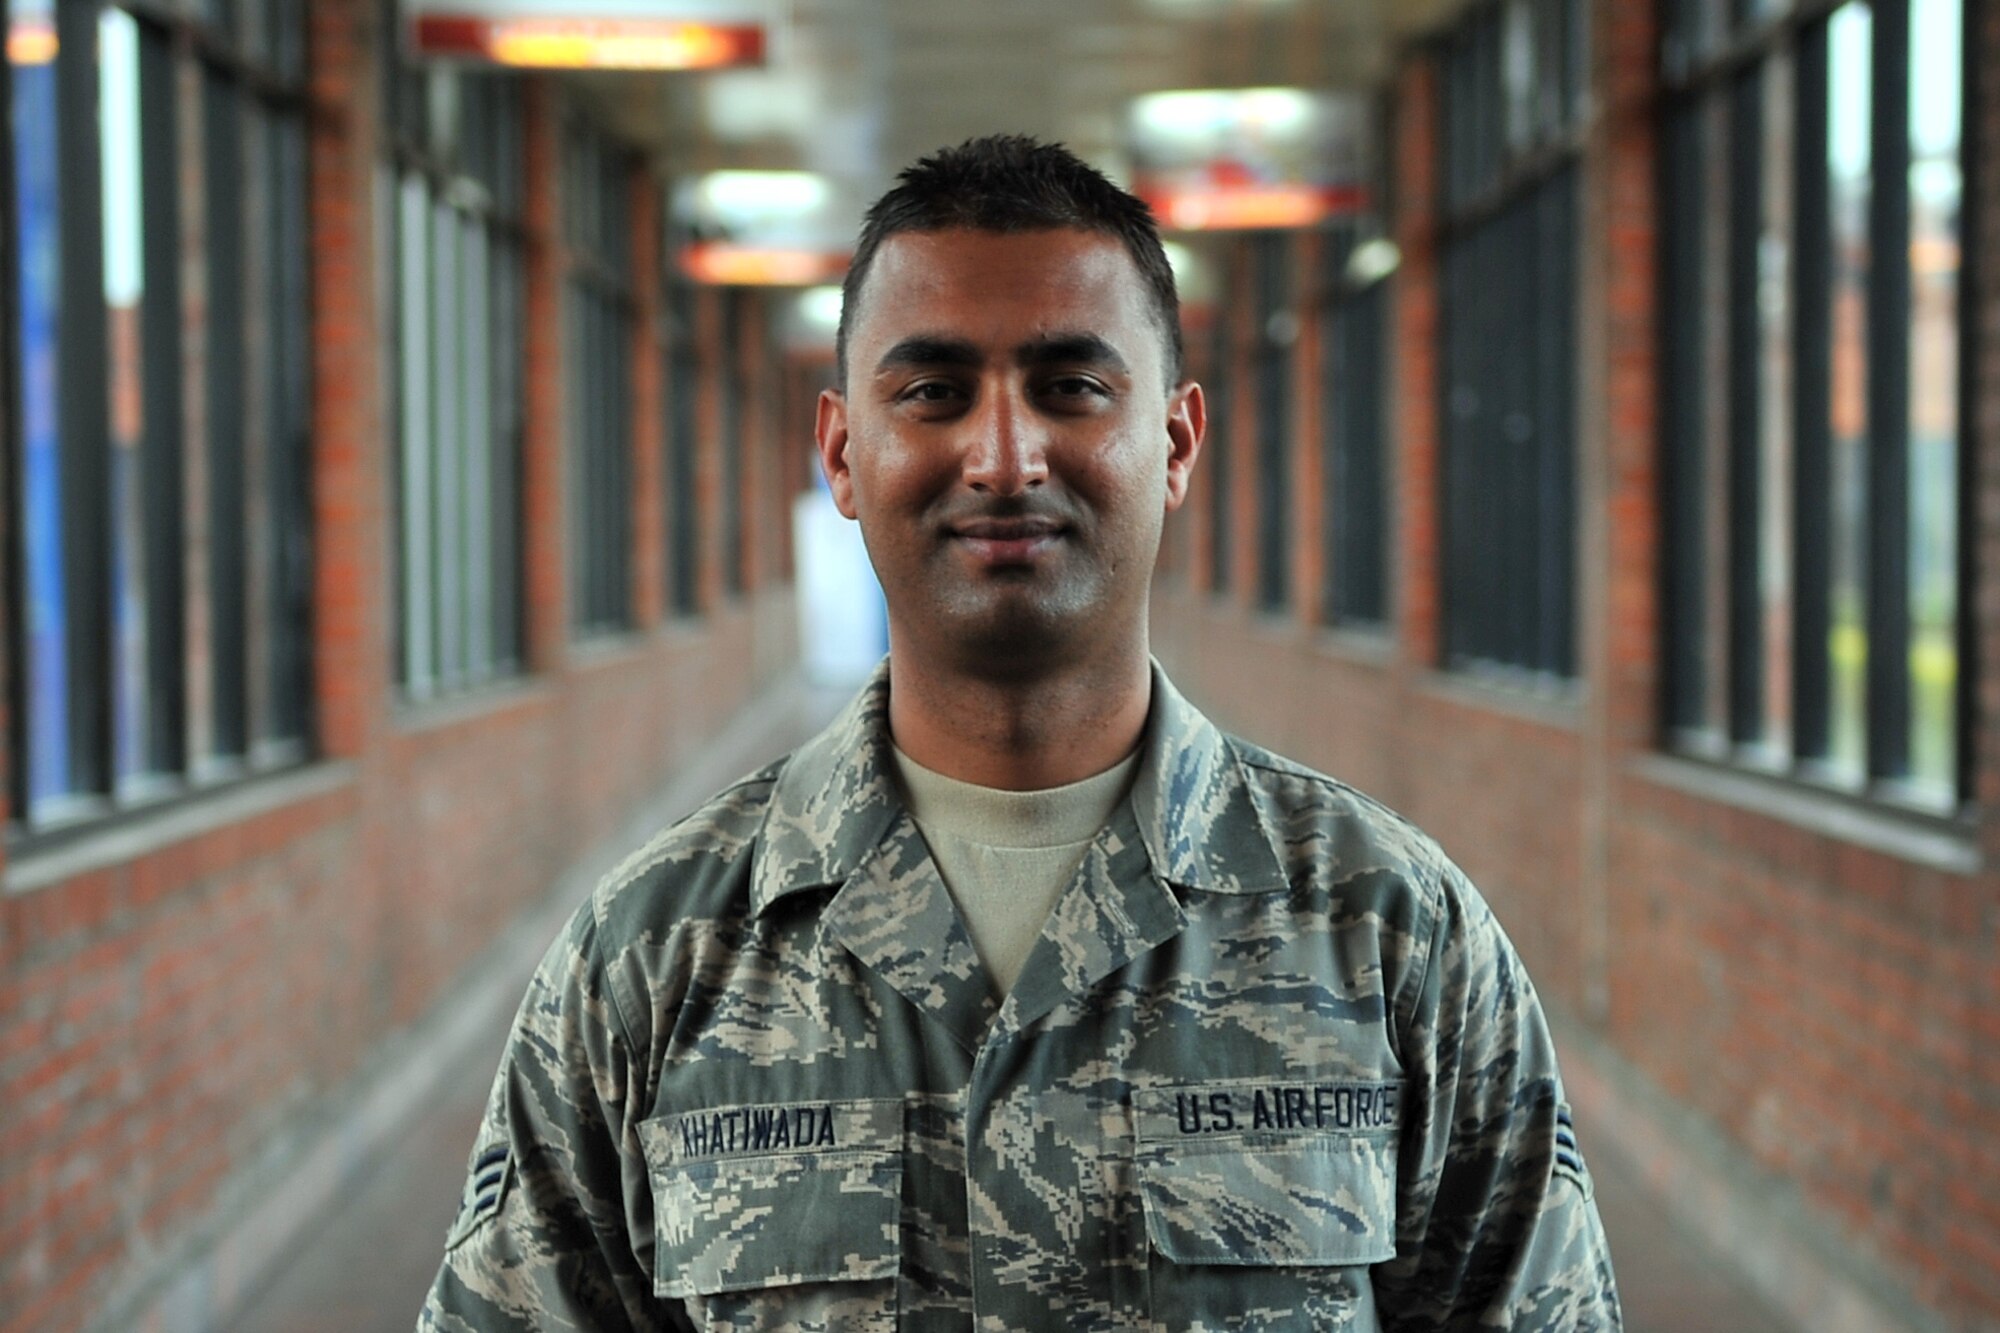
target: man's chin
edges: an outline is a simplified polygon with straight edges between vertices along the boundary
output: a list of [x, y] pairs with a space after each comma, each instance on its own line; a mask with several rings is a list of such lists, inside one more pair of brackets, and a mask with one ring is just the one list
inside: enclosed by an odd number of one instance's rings
[[943, 621], [959, 670], [996, 679], [1017, 679], [1042, 675], [1085, 657], [1088, 644], [1101, 641], [1102, 629], [1087, 612], [1068, 612], [1045, 606], [1016, 606], [984, 607], [979, 613], [954, 615]]

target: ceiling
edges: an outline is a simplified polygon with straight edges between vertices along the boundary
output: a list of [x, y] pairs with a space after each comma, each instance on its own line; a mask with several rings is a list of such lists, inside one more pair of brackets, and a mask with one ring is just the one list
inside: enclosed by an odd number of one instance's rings
[[903, 165], [935, 148], [982, 132], [1022, 132], [1059, 140], [1122, 179], [1126, 108], [1134, 95], [1163, 89], [1289, 85], [1331, 90], [1368, 88], [1384, 77], [1398, 44], [1442, 22], [1469, 0], [791, 0], [789, 20], [776, 35], [766, 67], [704, 74], [589, 73], [566, 76], [620, 134], [646, 146], [664, 172], [674, 175], [723, 168], [806, 168], [827, 174], [855, 217]]

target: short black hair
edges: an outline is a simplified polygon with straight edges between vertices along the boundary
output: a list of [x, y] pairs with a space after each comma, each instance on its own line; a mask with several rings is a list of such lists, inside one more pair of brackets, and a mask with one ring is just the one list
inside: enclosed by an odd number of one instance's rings
[[839, 374], [844, 385], [849, 334], [865, 281], [879, 247], [894, 234], [963, 228], [1000, 234], [1074, 227], [1115, 237], [1123, 243], [1147, 288], [1166, 348], [1167, 383], [1170, 388], [1182, 379], [1184, 355], [1176, 283], [1151, 209], [1058, 143], [1045, 143], [1022, 134], [976, 137], [923, 158], [900, 173], [897, 184], [869, 208], [843, 286], [843, 300], [836, 345]]

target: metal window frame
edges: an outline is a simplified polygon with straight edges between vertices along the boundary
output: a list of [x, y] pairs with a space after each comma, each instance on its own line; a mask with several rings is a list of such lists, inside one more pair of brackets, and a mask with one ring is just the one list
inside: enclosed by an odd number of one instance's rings
[[[1485, 0], [1439, 42], [1438, 123], [1443, 128], [1439, 198], [1439, 418], [1441, 425], [1441, 649], [1448, 668], [1525, 673], [1534, 680], [1564, 680], [1576, 675], [1577, 435], [1579, 377], [1576, 370], [1581, 210], [1578, 184], [1587, 99], [1581, 86], [1557, 96], [1559, 112], [1511, 148], [1498, 132], [1504, 92], [1500, 61], [1504, 0]], [[1564, 30], [1554, 37], [1568, 74], [1580, 68], [1589, 39], [1582, 8], [1560, 3], [1550, 10]], [[1533, 320], [1526, 331], [1509, 321], [1525, 310]]]
[[670, 228], [663, 251], [666, 258], [661, 267], [662, 351], [665, 389], [662, 474], [667, 535], [664, 544], [669, 613], [678, 619], [699, 616], [701, 563], [700, 508], [697, 502], [698, 411], [701, 371], [696, 328], [697, 286], [678, 272], [674, 258], [679, 238]]
[[[110, 443], [96, 61], [57, 58], [58, 133], [63, 145], [64, 313], [58, 372], [63, 455], [64, 588], [77, 627], [71, 649], [72, 798], [45, 820], [27, 807], [26, 679], [19, 624], [9, 624], [10, 840], [23, 847], [51, 845], [93, 832], [135, 810], [196, 797], [217, 784], [306, 758], [310, 723], [310, 633], [309, 306], [304, 22], [273, 0], [277, 48], [291, 69], [278, 72], [244, 49], [228, 28], [157, 0], [120, 0], [112, 5], [56, 5], [60, 50], [95, 53], [103, 10], [120, 10], [135, 19], [139, 33], [140, 189], [149, 203], [141, 257], [147, 277], [139, 313], [144, 417], [136, 461], [140, 503], [139, 556], [147, 570], [146, 729], [139, 740], [147, 781], [126, 788], [117, 774], [111, 582], [117, 527], [110, 510]], [[278, 572], [265, 585], [275, 597], [267, 686], [274, 736], [250, 735], [248, 665], [229, 605], [241, 607], [245, 586], [224, 590], [208, 651], [228, 708], [223, 762], [201, 762], [192, 753], [186, 683], [191, 666], [183, 499], [189, 439], [184, 430], [182, 239], [178, 212], [184, 164], [198, 162], [210, 215], [209, 280], [221, 271], [223, 335], [246, 293], [228, 288], [232, 270], [215, 262], [220, 253], [240, 263], [243, 220], [220, 181], [239, 180], [244, 138], [213, 110], [223, 98], [261, 106], [295, 146], [288, 175], [283, 133], [273, 133], [272, 180], [297, 185], [272, 211], [273, 238], [295, 237], [272, 254], [273, 364], [286, 383], [272, 392], [274, 454]], [[241, 394], [214, 395], [242, 365], [221, 354], [213, 300], [209, 326], [210, 418], [241, 410]], [[8, 582], [18, 607], [24, 577], [17, 450], [10, 440]], [[5, 408], [10, 430], [20, 413], [18, 298], [9, 269]], [[199, 143], [182, 143], [178, 80], [187, 68], [198, 74], [203, 125]], [[15, 207], [9, 139], [4, 242], [12, 252]], [[210, 467], [211, 503], [231, 482]]]
[[[1686, 28], [1688, 0], [1672, 12], [1662, 39], [1663, 106], [1691, 117], [1747, 71], [1765, 69], [1780, 50], [1792, 50], [1796, 72], [1793, 307], [1793, 588], [1791, 776], [1815, 782], [1832, 740], [1829, 637], [1833, 553], [1830, 526], [1830, 196], [1826, 177], [1827, 24], [1850, 0], [1803, 0], [1790, 10], [1741, 22], [1708, 53], [1695, 52]], [[1868, 450], [1864, 464], [1869, 495], [1866, 541], [1865, 797], [1904, 804], [1900, 785], [1910, 776], [1913, 702], [1910, 668], [1910, 317], [1912, 278], [1907, 263], [1870, 265], [1865, 328]], [[1981, 129], [1967, 113], [1960, 155], [1966, 213], [1961, 223], [1956, 508], [1958, 514], [1954, 806], [1970, 798], [1974, 776], [1977, 710], [1976, 554], [1977, 501], [1967, 440], [1976, 405], [1977, 274], [1982, 261], [1975, 218], [1980, 153], [1968, 150]], [[1869, 245], [1871, 255], [1906, 255], [1910, 239], [1909, 8], [1907, 0], [1871, 0]], [[1684, 607], [1699, 563], [1698, 527], [1689, 535], [1685, 516], [1670, 525], [1664, 583], [1672, 644], [1662, 694], [1666, 744], [1705, 750], [1696, 734], [1703, 681], [1700, 619]], [[1699, 416], [1678, 430], [1667, 420], [1662, 455], [1671, 517], [1686, 502], [1680, 479], [1699, 463]], [[1739, 743], [1754, 716], [1739, 697], [1760, 668], [1743, 651], [1757, 628], [1731, 627], [1729, 734]], [[1969, 6], [1964, 7], [1963, 104], [1975, 108], [1984, 77]], [[1662, 327], [1679, 339], [1699, 298], [1679, 285], [1663, 291]], [[1684, 364], [1670, 371], [1666, 401], [1680, 413], [1701, 379]], [[1757, 575], [1732, 554], [1733, 601]], [[1664, 283], [1686, 256], [1676, 240], [1662, 248]], [[1732, 330], [1732, 360], [1746, 355]], [[1731, 544], [1754, 547], [1756, 532]]]
[[1742, 69], [1728, 89], [1728, 247], [1725, 259], [1732, 296], [1727, 317], [1726, 401], [1728, 474], [1729, 664], [1726, 686], [1728, 738], [1736, 745], [1754, 745], [1762, 740], [1765, 728], [1764, 687], [1766, 649], [1763, 628], [1761, 548], [1764, 482], [1761, 451], [1761, 425], [1765, 391], [1761, 317], [1754, 295], [1759, 289], [1764, 165], [1765, 65]]
[[[153, 732], [145, 745], [152, 769], [169, 774], [184, 771], [187, 759], [184, 491], [184, 379], [178, 360], [152, 350], [179, 347], [182, 337], [181, 232], [178, 207], [150, 208], [143, 259], [147, 279], [142, 308], [142, 346], [148, 353], [143, 369], [146, 410], [141, 466], [146, 523], [145, 556], [151, 586], [147, 609], [149, 719]], [[177, 200], [180, 125], [170, 34], [142, 22], [140, 50], [141, 146], [142, 196], [148, 200]]]
[[721, 290], [721, 322], [719, 375], [718, 434], [720, 457], [720, 488], [722, 584], [725, 595], [735, 599], [746, 592], [744, 495], [746, 435], [744, 344], [749, 319], [747, 290], [727, 286]]
[[[397, 373], [397, 452], [403, 456], [411, 446], [400, 396], [408, 336], [402, 192], [408, 182], [421, 183], [432, 215], [426, 233], [427, 328], [432, 323], [438, 282], [436, 233], [448, 218], [452, 226], [454, 312], [473, 312], [459, 322], [470, 331], [448, 369], [447, 382], [479, 380], [489, 391], [469, 402], [463, 421], [426, 391], [425, 468], [406, 456], [394, 474], [392, 511], [398, 515], [392, 675], [407, 698], [426, 698], [456, 692], [525, 671], [524, 298], [527, 230], [521, 193], [522, 101], [519, 82], [508, 74], [458, 73], [454, 89], [464, 136], [445, 146], [432, 137], [430, 72], [403, 59], [398, 42], [385, 43], [380, 66], [386, 163], [397, 188], [396, 221], [391, 238]], [[409, 530], [408, 486], [447, 463], [445, 450], [455, 450], [471, 483], [446, 496], [440, 488], [427, 488], [419, 551]], [[483, 251], [483, 270], [474, 289], [465, 269], [472, 254]], [[386, 31], [394, 31], [395, 4], [380, 6]], [[437, 380], [439, 347], [425, 350]], [[409, 634], [413, 616], [419, 619], [417, 639]]]
[[1264, 613], [1283, 613], [1291, 603], [1291, 512], [1294, 407], [1292, 354], [1297, 338], [1282, 336], [1282, 316], [1291, 312], [1294, 235], [1283, 230], [1254, 234], [1250, 244], [1251, 283], [1256, 324], [1252, 331], [1256, 382], [1257, 533], [1256, 607]]
[[1966, 151], [1973, 137], [1987, 132], [1978, 110], [1985, 106], [1991, 72], [1979, 58], [1981, 33], [1969, 11], [1963, 17], [1961, 88], [1965, 110], [1961, 123], [1961, 258], [1958, 322], [1959, 352], [1958, 575], [1955, 789], [1960, 803], [1971, 801], [1975, 788], [1978, 742], [1983, 714], [1979, 687], [1982, 667], [1980, 617], [1967, 611], [1982, 605], [1982, 578], [1977, 554], [1981, 524], [1978, 486], [1967, 484], [1978, 450], [1966, 447], [1972, 440], [1969, 424], [1979, 420], [1980, 390], [1979, 369], [1984, 363], [1989, 335], [1978, 303], [1988, 261], [1979, 242], [1987, 222], [1984, 192], [1988, 166], [1983, 152]]
[[239, 90], [224, 70], [203, 68], [201, 82], [206, 291], [206, 453], [210, 687], [213, 728], [207, 760], [247, 762], [251, 739], [247, 689], [249, 663], [245, 582], [249, 555], [245, 524], [224, 517], [243, 515], [246, 503], [245, 339], [246, 324], [244, 280], [245, 226], [237, 173], [244, 156], [244, 108]]
[[[1909, 775], [1912, 707], [1909, 666], [1909, 401], [1911, 278], [1908, 262], [1870, 265], [1868, 305], [1868, 460], [1869, 512], [1866, 698], [1867, 774], [1873, 780], [1897, 780]], [[1873, 26], [1871, 134], [1870, 255], [1908, 255], [1910, 224], [1906, 184], [1911, 156], [1909, 137], [1909, 5], [1902, 2], [1871, 4]], [[1882, 188], [1883, 181], [1903, 183], [1900, 188]]]
[[629, 290], [631, 251], [627, 197], [636, 158], [580, 114], [571, 116], [565, 132], [564, 231], [568, 261], [565, 327], [569, 334], [566, 367], [570, 404], [571, 629], [577, 637], [624, 632], [633, 624], [630, 548], [630, 363], [636, 307]]
[[1663, 665], [1660, 707], [1669, 737], [1698, 731], [1705, 715], [1708, 683], [1702, 667], [1701, 640], [1705, 578], [1703, 405], [1701, 279], [1704, 268], [1705, 177], [1702, 155], [1702, 102], [1690, 98], [1666, 106], [1659, 169], [1665, 215], [1661, 220], [1660, 298], [1659, 309], [1662, 378], [1674, 388], [1660, 396], [1661, 422], [1660, 474], [1663, 497], [1661, 580]]
[[1359, 285], [1348, 274], [1350, 260], [1367, 229], [1351, 221], [1330, 228], [1325, 238], [1319, 377], [1328, 404], [1321, 414], [1321, 538], [1323, 579], [1320, 591], [1320, 616], [1328, 624], [1380, 626], [1387, 623], [1388, 498], [1386, 413], [1388, 404], [1387, 275]]
[[20, 323], [22, 313], [17, 286], [20, 256], [16, 235], [17, 207], [13, 78], [11, 61], [0, 60], [0, 205], [0, 507], [0, 524], [4, 524], [4, 542], [0, 542], [0, 579], [4, 579], [6, 602], [4, 633], [8, 808], [6, 822], [10, 827], [25, 818], [27, 807], [24, 659], [25, 556], [18, 498], [22, 493], [19, 426], [23, 411]]
[[1832, 192], [1828, 169], [1829, 33], [1823, 22], [1802, 31], [1795, 61], [1792, 329], [1793, 414], [1791, 716], [1793, 756], [1802, 761], [1825, 761], [1831, 748], [1832, 517], [1833, 270], [1832, 253]]

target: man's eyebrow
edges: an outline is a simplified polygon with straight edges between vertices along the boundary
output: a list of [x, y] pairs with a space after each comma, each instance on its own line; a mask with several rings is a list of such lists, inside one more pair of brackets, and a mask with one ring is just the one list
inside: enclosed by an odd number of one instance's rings
[[978, 366], [984, 358], [971, 341], [944, 336], [919, 334], [904, 338], [888, 349], [879, 360], [876, 369], [877, 373], [891, 369], [938, 365], [961, 366]]
[[1120, 374], [1129, 373], [1124, 359], [1112, 344], [1098, 334], [1086, 332], [1063, 332], [1040, 336], [1021, 346], [1014, 355], [1018, 365], [1029, 367], [1060, 363], [1098, 366]]

